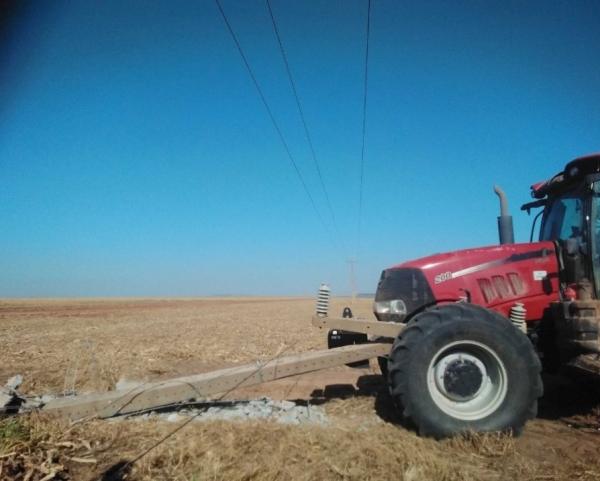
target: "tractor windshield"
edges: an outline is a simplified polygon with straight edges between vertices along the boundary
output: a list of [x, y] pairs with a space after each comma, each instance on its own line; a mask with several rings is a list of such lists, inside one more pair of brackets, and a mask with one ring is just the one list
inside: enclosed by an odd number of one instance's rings
[[591, 207], [591, 224], [590, 228], [592, 232], [591, 250], [593, 267], [593, 273], [597, 294], [600, 294], [600, 216], [600, 182], [595, 182], [593, 185]]
[[549, 205], [545, 213], [540, 233], [540, 241], [576, 239], [581, 242], [583, 241], [584, 221], [583, 198], [576, 193], [568, 193], [553, 200]]

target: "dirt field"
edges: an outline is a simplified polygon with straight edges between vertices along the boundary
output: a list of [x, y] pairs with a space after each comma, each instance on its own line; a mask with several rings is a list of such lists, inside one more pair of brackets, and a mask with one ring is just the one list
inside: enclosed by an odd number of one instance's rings
[[[503, 436], [475, 436], [439, 442], [418, 437], [409, 429], [401, 425], [374, 364], [368, 369], [338, 368], [279, 381], [230, 394], [231, 400], [267, 396], [277, 399], [303, 400], [322, 405], [331, 420], [329, 426], [283, 425], [272, 422], [193, 422], [121, 473], [129, 480], [273, 480], [277, 479], [396, 480], [600, 480], [600, 396], [589, 380], [546, 378], [546, 394], [540, 405], [540, 418], [528, 425], [523, 436], [517, 440]], [[193, 373], [271, 357], [278, 352], [291, 353], [326, 347], [324, 334], [309, 325], [315, 302], [311, 299], [222, 298], [218, 299], [30, 300], [0, 301], [0, 384], [17, 372], [24, 376], [23, 392], [35, 394], [113, 389], [117, 379], [151, 380]], [[84, 480], [99, 479], [114, 464], [130, 461], [178, 425], [161, 421], [92, 421], [72, 425], [44, 416], [0, 420], [0, 479], [64, 479]], [[359, 300], [354, 313], [370, 316], [370, 300]], [[340, 312], [346, 300], [334, 300], [332, 312]], [[107, 474], [103, 479], [121, 479]]]

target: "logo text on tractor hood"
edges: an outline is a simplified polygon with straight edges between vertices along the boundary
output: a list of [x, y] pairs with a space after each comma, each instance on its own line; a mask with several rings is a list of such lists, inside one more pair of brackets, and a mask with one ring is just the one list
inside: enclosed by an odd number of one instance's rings
[[520, 254], [514, 254], [506, 258], [487, 262], [459, 270], [454, 272], [448, 271], [438, 274], [434, 278], [434, 283], [439, 284], [449, 280], [453, 279], [501, 265], [535, 258], [546, 257], [549, 253], [547, 249], [540, 249], [542, 250], [533, 251]]

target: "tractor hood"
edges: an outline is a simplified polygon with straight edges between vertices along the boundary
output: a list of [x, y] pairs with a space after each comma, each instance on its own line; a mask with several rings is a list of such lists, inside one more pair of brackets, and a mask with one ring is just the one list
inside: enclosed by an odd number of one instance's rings
[[400, 320], [421, 307], [438, 302], [450, 302], [465, 299], [473, 303], [492, 308], [507, 316], [515, 302], [522, 302], [527, 310], [527, 320], [540, 319], [549, 302], [559, 299], [558, 286], [558, 265], [555, 247], [551, 241], [537, 243], [507, 244], [462, 250], [434, 255], [403, 263], [383, 271], [377, 289], [374, 308], [376, 316], [381, 320]]

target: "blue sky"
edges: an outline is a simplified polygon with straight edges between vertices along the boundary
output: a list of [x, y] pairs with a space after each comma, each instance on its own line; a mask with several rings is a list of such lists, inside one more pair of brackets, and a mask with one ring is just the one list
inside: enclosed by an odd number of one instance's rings
[[[127, 296], [241, 294], [313, 294], [322, 280], [330, 283], [335, 294], [349, 291], [347, 258], [356, 256], [366, 1], [271, 1], [346, 249], [334, 243], [332, 232], [321, 226], [288, 160], [213, 1], [130, 1], [37, 2], [2, 26], [0, 58], [0, 296]], [[491, 187], [496, 182], [506, 190], [515, 219], [517, 240], [527, 241], [531, 219], [517, 210], [529, 197], [529, 185], [557, 173], [570, 158], [600, 150], [600, 6], [597, 2], [404, 2], [372, 0], [372, 12], [362, 234], [357, 271], [359, 291], [373, 293], [381, 268], [430, 253], [495, 243], [498, 206]], [[263, 0], [221, 1], [325, 220], [330, 220]]]

